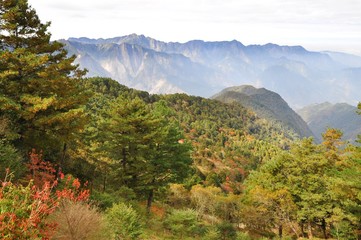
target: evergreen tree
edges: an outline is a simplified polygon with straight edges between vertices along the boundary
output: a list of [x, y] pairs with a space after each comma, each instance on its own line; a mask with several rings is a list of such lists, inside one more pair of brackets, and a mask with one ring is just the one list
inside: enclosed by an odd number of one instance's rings
[[78, 79], [85, 73], [73, 65], [74, 57], [67, 57], [67, 53], [61, 43], [50, 41], [51, 34], [47, 30], [50, 23], [41, 23], [34, 9], [29, 5], [27, 0], [0, 0], [0, 104], [1, 118], [8, 119], [15, 127], [11, 130], [20, 137], [15, 141], [15, 146], [21, 149], [26, 153], [32, 148], [44, 149], [46, 154], [57, 153], [66, 149], [66, 145], [82, 127], [85, 118], [82, 106], [86, 99], [79, 86]]
[[149, 210], [153, 200], [153, 195], [155, 191], [171, 182], [176, 182], [186, 177], [191, 164], [190, 153], [190, 146], [186, 143], [177, 142], [184, 139], [177, 125], [169, 121], [167, 114], [168, 109], [164, 102], [158, 102], [154, 108], [138, 98], [130, 99], [120, 96], [109, 105], [110, 109], [105, 110], [104, 116], [99, 121], [99, 130], [91, 144], [95, 147], [95, 152], [98, 156], [98, 166], [101, 167], [107, 166], [107, 173], [112, 168], [113, 181], [118, 187], [125, 186], [131, 188], [140, 196], [147, 199]]

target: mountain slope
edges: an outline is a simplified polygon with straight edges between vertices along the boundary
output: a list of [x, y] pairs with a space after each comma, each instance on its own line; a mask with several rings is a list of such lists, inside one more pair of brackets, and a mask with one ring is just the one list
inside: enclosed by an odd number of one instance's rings
[[89, 70], [89, 76], [100, 76], [111, 77], [122, 84], [133, 87], [153, 93], [166, 93], [185, 92], [189, 94], [208, 97], [228, 87], [248, 84], [269, 89], [278, 93], [294, 108], [298, 108], [318, 102], [330, 101], [339, 102], [347, 102], [354, 105], [360, 100], [358, 94], [361, 90], [361, 85], [357, 82], [361, 77], [361, 62], [359, 57], [346, 54], [326, 52], [311, 52], [300, 46], [280, 46], [275, 44], [257, 45], [246, 46], [237, 41], [206, 42], [199, 40], [195, 40], [184, 43], [164, 42], [140, 35], [133, 34], [127, 36], [104, 39], [72, 38], [62, 41], [71, 54], [78, 55], [77, 63]]
[[[206, 79], [207, 73], [212, 71], [212, 70], [192, 61], [180, 54], [159, 52], [137, 45], [126, 43], [117, 44], [113, 43], [97, 44], [82, 43], [80, 42], [63, 41], [67, 46], [69, 52], [78, 56], [76, 62], [89, 70], [88, 76], [92, 77], [95, 76], [110, 77], [127, 86], [142, 90], [146, 90], [151, 93], [179, 93], [186, 92], [196, 95], [200, 95], [199, 89], [203, 89], [202, 92], [207, 92], [208, 90], [203, 88], [206, 84]], [[185, 80], [183, 76], [188, 76]]]
[[301, 109], [297, 111], [299, 115], [303, 118], [318, 139], [322, 139], [322, 133], [328, 128], [336, 128], [341, 130], [344, 134], [342, 139], [349, 141], [354, 141], [361, 132], [361, 116], [357, 114], [357, 108], [348, 104], [344, 103], [332, 104], [327, 102], [320, 104], [315, 104]]
[[237, 102], [250, 109], [256, 113], [259, 117], [264, 118], [271, 121], [280, 123], [287, 128], [291, 129], [297, 133], [301, 137], [306, 137], [313, 136], [313, 134], [307, 125], [297, 113], [293, 111], [283, 99], [276, 93], [268, 90], [264, 88], [256, 88], [252, 86], [246, 85], [235, 87], [226, 88], [222, 91], [211, 98], [227, 103]]

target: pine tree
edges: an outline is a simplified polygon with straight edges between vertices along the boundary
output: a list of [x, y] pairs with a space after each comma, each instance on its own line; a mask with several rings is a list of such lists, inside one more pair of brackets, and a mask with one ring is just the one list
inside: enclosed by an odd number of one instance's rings
[[184, 138], [178, 126], [174, 123], [170, 122], [167, 113], [169, 109], [164, 102], [159, 102], [153, 108], [148, 104], [138, 98], [130, 99], [120, 96], [109, 104], [109, 109], [104, 110], [104, 115], [99, 121], [98, 132], [94, 137], [91, 144], [96, 147], [94, 152], [98, 157], [98, 169], [105, 166], [112, 170], [117, 187], [121, 186], [125, 186], [132, 189], [142, 198], [146, 198], [148, 203], [146, 208], [150, 209], [153, 199], [154, 192], [170, 183], [179, 181], [186, 177], [191, 164], [190, 153], [190, 146], [186, 143], [181, 144], [178, 141]]
[[86, 95], [81, 91], [78, 82], [85, 72], [78, 69], [78, 66], [73, 64], [75, 57], [67, 57], [67, 52], [61, 43], [50, 40], [51, 35], [47, 30], [51, 23], [42, 24], [35, 11], [29, 4], [27, 0], [0, 0], [0, 111], [1, 117], [10, 120], [16, 127], [12, 129], [19, 136], [14, 145], [26, 152], [33, 148], [44, 149], [46, 153], [59, 153], [66, 149], [66, 143], [71, 140], [78, 131], [82, 129], [85, 115], [82, 106], [86, 99]]

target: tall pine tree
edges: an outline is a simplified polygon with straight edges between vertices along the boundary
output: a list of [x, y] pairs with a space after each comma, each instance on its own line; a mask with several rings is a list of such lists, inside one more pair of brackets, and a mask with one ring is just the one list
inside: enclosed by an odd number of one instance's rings
[[122, 96], [120, 96], [109, 104], [109, 109], [104, 110], [104, 115], [99, 121], [97, 134], [94, 134], [91, 144], [94, 148], [94, 152], [98, 157], [98, 168], [108, 169], [103, 172], [114, 176], [116, 187], [125, 186], [133, 190], [140, 198], [147, 199], [147, 209], [149, 210], [153, 201], [154, 194], [163, 187], [173, 182], [178, 182], [184, 179], [188, 175], [192, 161], [190, 157], [190, 145], [186, 143], [179, 143], [184, 137], [178, 125], [172, 121], [168, 113], [170, 110], [164, 101], [158, 102], [153, 106], [147, 104], [139, 98], [130, 99]]
[[79, 87], [78, 80], [84, 75], [84, 71], [78, 69], [78, 66], [74, 65], [74, 57], [67, 57], [67, 53], [62, 44], [55, 41], [50, 41], [51, 34], [47, 30], [50, 23], [42, 24], [34, 9], [29, 5], [27, 0], [0, 0], [0, 118], [12, 121], [13, 131], [18, 137], [14, 144], [25, 153], [32, 148], [44, 149], [46, 154], [50, 154], [59, 159], [62, 153], [66, 148], [66, 143], [73, 139], [75, 134], [82, 129], [85, 117], [82, 105], [86, 101], [86, 97]]

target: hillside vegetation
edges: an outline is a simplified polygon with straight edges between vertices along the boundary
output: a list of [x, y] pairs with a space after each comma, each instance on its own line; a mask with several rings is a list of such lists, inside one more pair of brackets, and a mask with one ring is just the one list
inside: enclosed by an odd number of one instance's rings
[[316, 104], [308, 106], [298, 110], [297, 111], [304, 120], [305, 120], [317, 139], [322, 139], [322, 133], [328, 128], [336, 128], [342, 130], [343, 134], [343, 140], [348, 141], [354, 142], [359, 134], [361, 134], [361, 119], [357, 113], [357, 107], [344, 103], [333, 104], [329, 103], [324, 103], [320, 104]]
[[247, 85], [243, 85], [243, 86], [227, 88], [212, 97], [214, 99], [216, 99], [226, 103], [238, 102], [239, 103], [256, 113], [258, 117], [266, 119], [276, 124], [277, 123], [289, 131], [294, 131], [298, 136], [303, 137], [309, 137], [313, 136], [313, 134], [301, 117], [296, 114], [288, 105], [278, 94], [263, 88], [258, 89], [252, 86]]
[[322, 144], [315, 144], [312, 138], [299, 139], [295, 133], [281, 126], [260, 118], [239, 103], [228, 103], [181, 94], [155, 95], [128, 88], [109, 78], [84, 78], [85, 73], [74, 64], [75, 57], [69, 58], [62, 44], [50, 41], [49, 24], [42, 24], [35, 12], [25, 1], [0, 1], [0, 198], [0, 235], [2, 239], [230, 239], [278, 239], [311, 238], [359, 239], [361, 230], [361, 150], [360, 146], [346, 145], [341, 141], [342, 133], [334, 128], [324, 131]]

